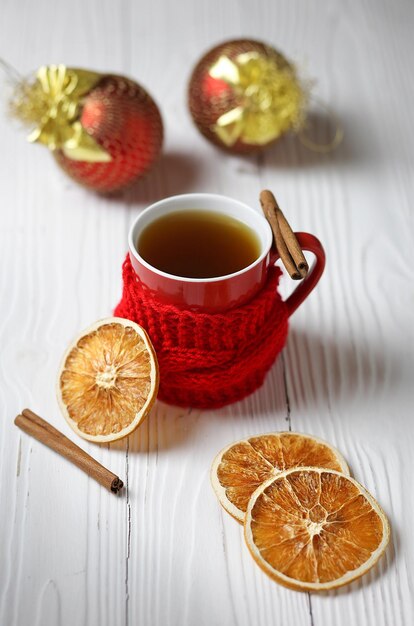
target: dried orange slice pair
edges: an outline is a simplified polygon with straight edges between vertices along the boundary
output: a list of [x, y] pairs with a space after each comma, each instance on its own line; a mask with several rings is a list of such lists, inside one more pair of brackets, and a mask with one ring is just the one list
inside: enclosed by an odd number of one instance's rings
[[236, 442], [220, 452], [213, 462], [211, 473], [212, 485], [222, 506], [243, 525], [246, 543], [254, 559], [267, 574], [279, 583], [296, 590], [315, 591], [334, 589], [360, 577], [372, 567], [383, 553], [389, 540], [390, 530], [387, 518], [379, 505], [366, 489], [350, 476], [347, 463], [339, 451], [320, 439], [299, 433], [283, 432], [263, 435]]

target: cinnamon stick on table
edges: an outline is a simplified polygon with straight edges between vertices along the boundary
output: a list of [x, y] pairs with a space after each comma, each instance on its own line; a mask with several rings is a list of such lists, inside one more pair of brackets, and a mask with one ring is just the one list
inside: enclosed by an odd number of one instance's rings
[[280, 208], [272, 192], [268, 190], [263, 190], [260, 194], [260, 202], [264, 213], [271, 226], [274, 236], [276, 247], [282, 261], [290, 275], [292, 279], [299, 280], [305, 277], [308, 272], [309, 267], [304, 255], [295, 235]]
[[118, 493], [123, 486], [122, 480], [103, 466], [59, 431], [46, 421], [29, 409], [23, 409], [22, 414], [15, 417], [15, 424], [24, 431], [69, 460], [106, 488], [114, 493]]

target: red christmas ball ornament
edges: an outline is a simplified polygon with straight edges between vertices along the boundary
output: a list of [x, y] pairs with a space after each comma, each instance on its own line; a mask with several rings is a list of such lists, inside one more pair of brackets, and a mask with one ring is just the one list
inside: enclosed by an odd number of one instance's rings
[[252, 40], [243, 39], [224, 42], [207, 52], [198, 62], [189, 81], [188, 102], [191, 115], [199, 131], [210, 141], [221, 148], [234, 153], [243, 153], [261, 150], [274, 142], [288, 130], [297, 130], [303, 125], [307, 94], [298, 80], [294, 66], [279, 52], [266, 44]]
[[163, 126], [159, 109], [151, 97], [142, 86], [126, 77], [69, 68], [60, 65], [43, 67], [38, 70], [35, 80], [19, 85], [12, 104], [16, 116], [35, 127], [28, 140], [43, 143], [50, 148], [59, 166], [78, 183], [99, 192], [112, 192], [126, 187], [149, 171], [160, 154], [163, 140]]

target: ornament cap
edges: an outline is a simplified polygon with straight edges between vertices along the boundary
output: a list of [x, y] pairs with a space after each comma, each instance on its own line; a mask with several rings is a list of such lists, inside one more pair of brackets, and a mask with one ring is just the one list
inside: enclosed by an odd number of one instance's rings
[[102, 79], [102, 74], [87, 70], [68, 68], [64, 64], [56, 65], [42, 66], [37, 70], [35, 81], [22, 81], [18, 85], [11, 103], [11, 109], [15, 116], [26, 124], [35, 127], [27, 138], [29, 142], [37, 142], [47, 146], [52, 151], [60, 150], [69, 158], [76, 161], [99, 162], [110, 162], [113, 158], [85, 130], [80, 121], [81, 110], [83, 99], [87, 94]]

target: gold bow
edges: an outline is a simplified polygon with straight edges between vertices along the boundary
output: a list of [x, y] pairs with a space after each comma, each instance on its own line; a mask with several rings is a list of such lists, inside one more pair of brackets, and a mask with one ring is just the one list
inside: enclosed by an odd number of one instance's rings
[[101, 78], [101, 74], [84, 70], [67, 68], [63, 65], [40, 66], [36, 74], [36, 81], [32, 84], [25, 84], [21, 85], [12, 104], [16, 116], [26, 122], [37, 125], [27, 139], [31, 142], [39, 142], [49, 147], [50, 151], [61, 150], [69, 158], [77, 161], [100, 162], [110, 162], [112, 158], [86, 131], [81, 124], [79, 117], [83, 97], [94, 87]]
[[239, 140], [252, 145], [264, 145], [277, 138], [289, 129], [299, 129], [304, 122], [304, 108], [306, 97], [292, 67], [286, 63], [278, 63], [277, 58], [267, 57], [256, 51], [239, 54], [234, 60], [222, 55], [209, 71], [211, 77], [225, 81], [233, 90], [240, 104], [219, 117], [212, 129], [226, 146], [231, 147]]

